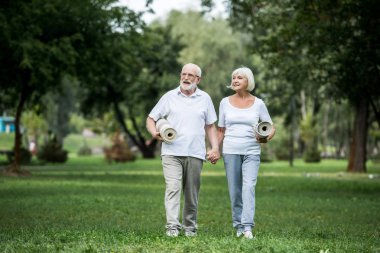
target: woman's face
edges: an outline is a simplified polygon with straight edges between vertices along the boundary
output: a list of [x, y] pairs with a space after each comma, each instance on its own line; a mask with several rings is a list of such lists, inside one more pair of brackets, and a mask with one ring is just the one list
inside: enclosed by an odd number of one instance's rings
[[232, 76], [231, 88], [235, 91], [246, 91], [248, 86], [248, 79], [242, 75], [238, 73]]

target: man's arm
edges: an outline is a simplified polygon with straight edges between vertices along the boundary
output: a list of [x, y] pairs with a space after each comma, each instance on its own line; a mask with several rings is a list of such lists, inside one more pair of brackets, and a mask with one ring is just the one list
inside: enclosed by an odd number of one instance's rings
[[211, 146], [211, 150], [207, 152], [207, 159], [210, 160], [211, 163], [215, 164], [220, 157], [219, 147], [217, 133], [216, 128], [214, 124], [209, 124], [211, 125], [206, 125], [205, 128], [206, 133]]
[[147, 117], [146, 123], [146, 127], [148, 131], [152, 136], [154, 138], [159, 140], [163, 140], [162, 139], [159, 132], [156, 129], [156, 123], [153, 118], [149, 117]]

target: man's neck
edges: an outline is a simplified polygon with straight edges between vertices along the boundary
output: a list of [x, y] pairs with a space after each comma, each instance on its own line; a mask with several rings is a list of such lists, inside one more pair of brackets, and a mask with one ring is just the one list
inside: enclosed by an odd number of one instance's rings
[[180, 87], [180, 89], [181, 93], [182, 93], [187, 96], [190, 96], [195, 93], [195, 92], [197, 88], [196, 88], [189, 90], [185, 90]]

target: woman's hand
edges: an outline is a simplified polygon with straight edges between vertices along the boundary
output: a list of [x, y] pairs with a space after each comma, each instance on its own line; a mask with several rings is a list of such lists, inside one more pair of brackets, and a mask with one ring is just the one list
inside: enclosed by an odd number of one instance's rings
[[268, 141], [268, 137], [261, 137], [258, 135], [256, 135], [256, 138], [257, 142], [262, 143], [267, 143]]

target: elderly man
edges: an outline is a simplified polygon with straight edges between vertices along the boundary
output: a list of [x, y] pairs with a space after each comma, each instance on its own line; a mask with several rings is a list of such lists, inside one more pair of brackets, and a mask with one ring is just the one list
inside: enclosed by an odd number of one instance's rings
[[[215, 164], [220, 157], [219, 149], [216, 130], [214, 123], [217, 119], [214, 107], [211, 99], [209, 95], [198, 88], [201, 78], [201, 68], [193, 63], [189, 63], [183, 66], [180, 76], [180, 86], [164, 94], [159, 101], [149, 114], [146, 124], [148, 130], [154, 138], [162, 140], [160, 134], [156, 129], [156, 121], [161, 118], [166, 118], [171, 125], [177, 132], [177, 138], [170, 144], [162, 143], [161, 155], [163, 170], [166, 186], [165, 198], [166, 220], [166, 234], [171, 237], [177, 237], [182, 228], [185, 232], [185, 236], [196, 236], [197, 232], [197, 211], [201, 172], [204, 160], [207, 158], [211, 163]], [[181, 191], [183, 188], [184, 202], [182, 213], [182, 226], [179, 220], [180, 210]], [[211, 148], [206, 154], [205, 133], [207, 133]]]

